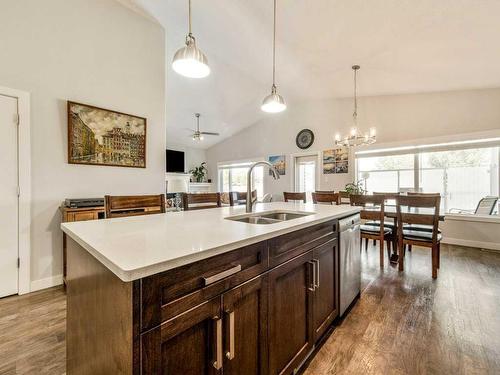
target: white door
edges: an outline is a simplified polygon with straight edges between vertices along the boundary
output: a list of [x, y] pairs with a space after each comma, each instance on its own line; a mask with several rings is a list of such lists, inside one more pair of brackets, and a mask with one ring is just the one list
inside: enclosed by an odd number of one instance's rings
[[316, 185], [317, 160], [317, 156], [312, 155], [310, 156], [301, 156], [295, 158], [295, 192], [306, 192], [306, 196], [307, 202], [312, 202], [312, 197], [311, 193], [315, 191]]
[[18, 293], [18, 175], [18, 134], [17, 119], [18, 107], [17, 98], [0, 95], [0, 148], [1, 152], [0, 167], [1, 178], [0, 189], [0, 297], [2, 297]]

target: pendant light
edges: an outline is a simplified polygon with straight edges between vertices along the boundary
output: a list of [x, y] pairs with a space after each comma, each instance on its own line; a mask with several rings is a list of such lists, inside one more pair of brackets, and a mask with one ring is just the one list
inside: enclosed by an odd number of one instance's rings
[[352, 68], [354, 72], [354, 104], [353, 121], [353, 125], [351, 129], [349, 134], [343, 138], [337, 133], [335, 136], [335, 146], [350, 147], [359, 146], [372, 144], [376, 142], [376, 129], [372, 127], [369, 131], [369, 133], [362, 134], [358, 129], [357, 120], [357, 72], [361, 67], [358, 65], [353, 65]]
[[181, 75], [192, 78], [202, 78], [208, 76], [210, 73], [210, 68], [208, 65], [208, 60], [202, 51], [197, 47], [195, 38], [192, 34], [191, 19], [191, 0], [188, 0], [189, 6], [188, 14], [189, 20], [189, 30], [185, 42], [186, 46], [182, 47], [175, 53], [172, 64], [174, 71]]
[[276, 59], [276, 10], [277, 6], [276, 4], [276, 0], [274, 0], [274, 11], [273, 34], [273, 82], [271, 92], [271, 94], [265, 97], [262, 103], [261, 108], [264, 112], [273, 113], [283, 112], [286, 108], [286, 104], [282, 96], [277, 93], [277, 88], [275, 83]]

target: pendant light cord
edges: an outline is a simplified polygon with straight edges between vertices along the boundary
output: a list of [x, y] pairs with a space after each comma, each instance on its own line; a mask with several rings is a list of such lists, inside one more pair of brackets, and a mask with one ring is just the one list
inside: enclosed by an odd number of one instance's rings
[[274, 0], [274, 12], [273, 31], [273, 89], [275, 86], [275, 74], [276, 56], [276, 51], [275, 47], [276, 43], [276, 16], [277, 2], [278, 1]]
[[191, 13], [191, 0], [188, 0], [188, 34], [191, 39], [192, 37], [192, 30]]
[[354, 108], [353, 117], [356, 121], [357, 117], [357, 69], [354, 69]]

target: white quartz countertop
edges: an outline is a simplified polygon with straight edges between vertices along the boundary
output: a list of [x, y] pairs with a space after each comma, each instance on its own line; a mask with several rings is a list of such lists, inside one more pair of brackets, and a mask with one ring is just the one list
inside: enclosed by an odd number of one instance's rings
[[150, 215], [88, 221], [61, 223], [62, 230], [96, 258], [124, 282], [132, 281], [229, 251], [332, 219], [345, 217], [359, 212], [359, 208], [343, 205], [338, 206], [275, 202], [257, 204], [254, 209], [255, 213], [273, 211], [293, 211], [308, 212], [313, 214], [292, 220], [269, 224], [251, 224], [224, 219], [228, 216], [245, 215], [245, 206], [238, 206]]

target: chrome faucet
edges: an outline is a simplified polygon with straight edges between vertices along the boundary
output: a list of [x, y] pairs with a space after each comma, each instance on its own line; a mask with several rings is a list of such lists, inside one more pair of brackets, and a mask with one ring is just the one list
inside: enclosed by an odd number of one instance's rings
[[247, 184], [246, 207], [246, 213], [252, 213], [253, 205], [257, 198], [254, 199], [252, 196], [252, 174], [253, 170], [256, 166], [263, 165], [267, 165], [271, 171], [272, 175], [275, 180], [279, 179], [279, 173], [275, 166], [270, 163], [266, 161], [260, 161], [253, 164], [249, 169], [247, 175]]

